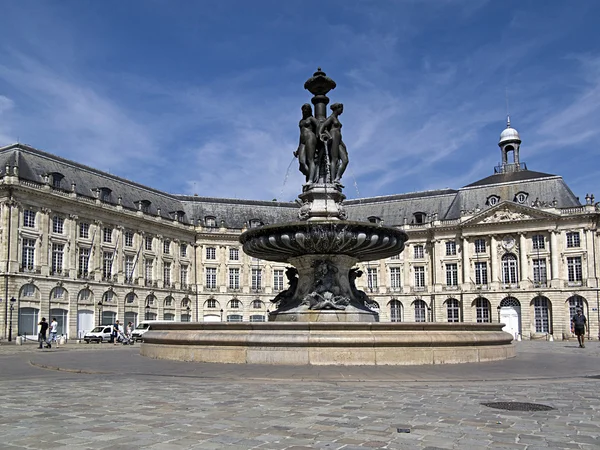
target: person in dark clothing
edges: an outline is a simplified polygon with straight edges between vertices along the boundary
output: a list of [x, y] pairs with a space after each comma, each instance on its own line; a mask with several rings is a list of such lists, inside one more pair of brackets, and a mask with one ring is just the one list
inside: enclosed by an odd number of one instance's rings
[[49, 324], [47, 323], [45, 318], [43, 317], [39, 323], [38, 322], [39, 330], [38, 334], [39, 348], [41, 349], [43, 348], [43, 344], [46, 343], [46, 348], [51, 348], [51, 343], [50, 345], [47, 341], [47, 337], [46, 337], [49, 326]]
[[585, 348], [584, 342], [585, 334], [587, 330], [587, 322], [586, 317], [582, 314], [582, 310], [578, 308], [576, 312], [576, 315], [572, 317], [571, 324], [572, 332], [574, 332], [577, 337], [579, 344], [579, 348]]

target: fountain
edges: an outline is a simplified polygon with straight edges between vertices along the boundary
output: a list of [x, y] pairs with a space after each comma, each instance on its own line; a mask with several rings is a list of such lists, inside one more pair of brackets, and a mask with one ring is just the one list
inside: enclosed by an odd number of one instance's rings
[[304, 86], [313, 96], [314, 116], [310, 104], [303, 104], [300, 124], [300, 144], [295, 154], [306, 180], [299, 198], [302, 204], [296, 222], [261, 226], [247, 230], [239, 237], [245, 253], [256, 258], [290, 264], [286, 272], [289, 287], [272, 299], [276, 309], [270, 313], [268, 323], [165, 323], [152, 325], [140, 352], [151, 357], [194, 361], [239, 363], [369, 365], [432, 364], [497, 360], [515, 356], [511, 335], [502, 331], [502, 324], [464, 323], [379, 323], [379, 316], [367, 294], [356, 287], [355, 280], [362, 272], [354, 267], [358, 262], [378, 260], [400, 254], [408, 237], [402, 230], [368, 222], [348, 221], [343, 205], [344, 195], [341, 180], [348, 163], [348, 153], [342, 138], [340, 117], [344, 106], [338, 102], [331, 105], [331, 114], [326, 117], [327, 95], [337, 85], [319, 68]]

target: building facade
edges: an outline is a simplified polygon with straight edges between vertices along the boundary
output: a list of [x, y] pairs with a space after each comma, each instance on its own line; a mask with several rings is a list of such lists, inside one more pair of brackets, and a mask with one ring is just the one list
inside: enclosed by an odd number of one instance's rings
[[[249, 201], [168, 194], [20, 144], [0, 148], [0, 274], [2, 278], [0, 312], [1, 338], [20, 335], [35, 338], [40, 317], [57, 318], [60, 333], [75, 339], [98, 324], [149, 319], [184, 321], [266, 321], [275, 294], [287, 287], [284, 264], [258, 260], [245, 255], [237, 239], [246, 228], [298, 219], [298, 203]], [[405, 251], [396, 257], [361, 264], [363, 275], [357, 283], [375, 302], [382, 321], [437, 322], [503, 322], [515, 338], [569, 338], [571, 317], [578, 306], [589, 319], [591, 336], [599, 336], [598, 235], [599, 206], [589, 194], [583, 205], [559, 176], [531, 171], [519, 159], [521, 139], [509, 122], [500, 139], [501, 161], [493, 175], [456, 190], [448, 189], [352, 200], [344, 202], [349, 219], [379, 223], [403, 229], [409, 236]]]

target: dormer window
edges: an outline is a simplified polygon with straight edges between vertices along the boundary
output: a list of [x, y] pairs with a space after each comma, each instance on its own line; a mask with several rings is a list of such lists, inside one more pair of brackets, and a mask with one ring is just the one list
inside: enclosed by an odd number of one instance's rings
[[520, 192], [515, 195], [514, 201], [520, 204], [525, 204], [528, 198], [528, 194], [525, 192]]
[[251, 219], [249, 222], [250, 229], [251, 228], [255, 228], [260, 226], [264, 224], [263, 223], [260, 219]]
[[500, 197], [495, 195], [492, 195], [487, 198], [486, 204], [489, 206], [493, 206], [497, 205], [500, 201]]
[[63, 175], [57, 172], [50, 174], [50, 181], [52, 185], [52, 187], [57, 188], [61, 188], [62, 181], [64, 177]]
[[111, 190], [108, 188], [107, 188], [104, 187], [99, 189], [99, 197], [102, 202], [110, 202], [111, 194]]
[[205, 219], [205, 226], [208, 227], [215, 227], [217, 226], [216, 217], [212, 216], [206, 216]]
[[413, 223], [416, 224], [424, 224], [425, 222], [426, 217], [426, 213], [422, 212], [417, 212], [413, 214]]
[[138, 209], [144, 213], [150, 213], [150, 210], [151, 202], [147, 200], [142, 200], [136, 203], [138, 203]]
[[174, 220], [178, 221], [179, 222], [184, 222], [185, 216], [185, 212], [181, 210], [177, 210], [177, 211], [171, 213]]
[[382, 221], [383, 220], [379, 217], [375, 216], [371, 216], [366, 219], [371, 223], [378, 224], [380, 224]]

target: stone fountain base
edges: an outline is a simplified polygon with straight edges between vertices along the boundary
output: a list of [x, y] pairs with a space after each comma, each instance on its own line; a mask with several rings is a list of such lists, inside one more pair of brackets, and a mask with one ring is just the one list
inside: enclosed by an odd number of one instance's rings
[[516, 353], [511, 335], [502, 331], [503, 324], [399, 323], [379, 323], [270, 322], [266, 323], [155, 323], [144, 336], [144, 342], [141, 347], [141, 355], [154, 358], [185, 361], [219, 363], [287, 365], [401, 365], [450, 364], [502, 360], [514, 357]]

